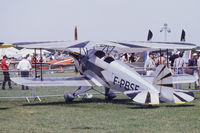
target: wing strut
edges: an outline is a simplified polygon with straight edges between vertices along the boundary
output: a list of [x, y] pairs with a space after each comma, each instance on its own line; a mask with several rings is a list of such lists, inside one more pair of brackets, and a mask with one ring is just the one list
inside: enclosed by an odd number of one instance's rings
[[169, 67], [169, 59], [168, 61], [169, 57], [169, 50], [168, 49], [166, 50], [167, 54], [167, 67]]
[[40, 67], [41, 73], [40, 77], [41, 81], [43, 80], [42, 69], [42, 61], [43, 63], [42, 54], [42, 49], [40, 47]]
[[36, 47], [34, 50], [34, 55], [33, 59], [34, 57], [35, 69], [35, 78], [37, 78], [37, 67], [36, 60], [37, 62], [36, 55]]
[[[103, 52], [106, 48], [105, 54], [106, 52], [109, 56], [110, 54], [114, 49], [116, 47], [114, 46], [105, 45], [102, 50]], [[111, 49], [110, 50], [110, 48], [111, 48]]]

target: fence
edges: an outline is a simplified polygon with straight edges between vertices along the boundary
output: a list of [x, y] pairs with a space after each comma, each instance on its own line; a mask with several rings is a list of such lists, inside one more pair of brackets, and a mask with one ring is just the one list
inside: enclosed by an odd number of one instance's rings
[[[13, 89], [9, 89], [8, 84], [9, 83], [6, 83], [5, 90], [0, 89], [0, 99], [26, 99], [29, 103], [30, 99], [37, 100], [42, 100], [39, 98], [48, 97], [63, 96], [63, 95], [66, 90], [71, 91], [77, 89], [74, 87], [29, 87], [29, 90], [23, 90], [21, 89], [21, 85], [11, 82], [12, 88]], [[74, 73], [74, 67], [72, 66], [65, 68], [63, 73], [61, 73], [60, 74], [59, 69], [55, 69], [43, 70], [42, 73], [44, 77], [66, 77], [77, 76], [77, 73]], [[9, 71], [10, 77], [20, 77], [20, 71], [15, 70], [11, 70]], [[0, 71], [0, 86], [1, 88], [2, 87], [3, 77], [3, 73], [4, 72]], [[30, 71], [30, 78], [31, 76], [34, 77], [35, 75], [35, 71]], [[40, 75], [40, 71], [37, 71], [38, 75], [39, 77]]]

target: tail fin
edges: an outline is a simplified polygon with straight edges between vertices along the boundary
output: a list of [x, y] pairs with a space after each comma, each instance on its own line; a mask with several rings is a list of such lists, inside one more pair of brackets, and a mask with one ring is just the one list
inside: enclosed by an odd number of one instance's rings
[[173, 88], [172, 74], [169, 69], [165, 66], [163, 65], [159, 65], [156, 70], [155, 75], [153, 82], [153, 85], [157, 88], [160, 93], [160, 101], [165, 102], [185, 103], [194, 100], [194, 96], [193, 92], [185, 90], [177, 90]]

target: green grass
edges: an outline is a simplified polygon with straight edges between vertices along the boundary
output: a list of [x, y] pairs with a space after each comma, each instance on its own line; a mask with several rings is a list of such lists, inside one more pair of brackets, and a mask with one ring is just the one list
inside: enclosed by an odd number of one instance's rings
[[[0, 133], [61, 133], [65, 132], [69, 133], [74, 132], [100, 133], [104, 132], [111, 133], [159, 133], [200, 133], [200, 128], [199, 124], [200, 120], [200, 92], [196, 92], [196, 98], [193, 102], [182, 105], [170, 104], [161, 104], [158, 106], [146, 106], [134, 103], [125, 96], [124, 95], [120, 95], [111, 102], [104, 100], [104, 96], [96, 96], [92, 99], [77, 99], [71, 104], [66, 104], [63, 98], [61, 97], [48, 98], [42, 99], [42, 102], [35, 101], [31, 101], [31, 103], [27, 103], [24, 99], [16, 100], [0, 100]], [[8, 90], [4, 91], [0, 90], [0, 96], [6, 95], [9, 96], [18, 96], [23, 94], [27, 95], [31, 94], [31, 91], [21, 91], [20, 86], [14, 85], [15, 90]], [[55, 93], [62, 94], [65, 89], [76, 89], [74, 88], [58, 88], [38, 89], [38, 94]]]
[[[51, 133], [58, 132], [56, 133], [71, 132], [116, 132], [131, 133], [135, 132], [146, 133], [153, 133], [157, 132], [162, 133], [174, 132], [179, 133], [198, 133], [200, 130], [199, 122], [200, 120], [199, 113], [200, 115], [200, 103], [199, 99], [185, 105], [166, 104], [162, 104], [159, 106], [152, 106], [152, 107], [136, 104], [129, 100], [124, 96], [120, 95], [119, 97], [111, 102], [107, 102], [100, 96], [94, 99], [84, 99], [82, 100], [78, 99], [70, 104], [66, 104], [62, 98], [57, 98], [43, 99], [41, 103], [37, 102], [33, 102], [30, 104], [24, 101], [4, 100], [0, 102], [0, 133], [14, 133], [18, 132], [20, 133], [24, 132], [37, 133], [45, 133], [49, 132]], [[200, 93], [196, 93], [197, 97], [200, 97]]]

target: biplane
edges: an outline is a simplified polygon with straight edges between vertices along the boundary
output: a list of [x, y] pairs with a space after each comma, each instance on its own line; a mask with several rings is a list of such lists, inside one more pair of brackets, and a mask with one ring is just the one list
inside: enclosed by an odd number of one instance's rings
[[154, 77], [145, 77], [137, 73], [134, 68], [129, 67], [126, 63], [120, 60], [116, 59], [112, 54], [113, 51], [126, 52], [130, 51], [132, 52], [145, 51], [149, 51], [153, 49], [159, 49], [163, 48], [172, 49], [191, 49], [196, 47], [196, 45], [190, 43], [174, 42], [155, 42], [113, 41], [101, 41], [97, 42], [93, 41], [56, 41], [52, 42], [30, 42], [16, 43], [12, 44], [21, 47], [39, 49], [51, 49], [64, 50], [68, 52], [70, 56], [74, 57], [76, 70], [80, 73], [80, 77], [36, 77], [38, 76], [25, 78], [21, 77], [13, 77], [11, 80], [16, 83], [21, 85], [30, 86], [77, 86], [77, 90], [73, 92], [68, 92], [64, 94], [65, 101], [72, 101], [80, 95], [92, 89], [96, 86], [103, 87], [105, 88], [105, 98], [112, 99], [116, 97], [116, 95], [113, 90], [119, 91], [126, 95], [135, 102], [143, 104], [158, 104], [162, 102], [173, 102], [179, 104], [194, 101], [194, 96], [193, 92], [189, 90], [176, 89], [172, 88], [174, 83], [184, 83], [191, 82], [191, 76], [187, 75], [177, 76], [173, 76], [171, 72], [167, 66], [161, 65], [158, 66], [154, 74]]

